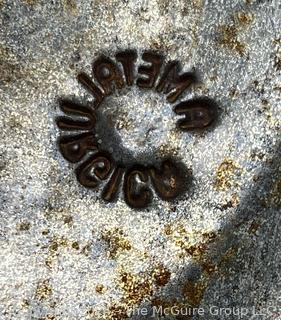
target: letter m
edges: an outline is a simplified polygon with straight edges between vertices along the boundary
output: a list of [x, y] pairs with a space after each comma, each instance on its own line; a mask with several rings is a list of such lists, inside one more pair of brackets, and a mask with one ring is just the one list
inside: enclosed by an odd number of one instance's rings
[[157, 92], [163, 92], [164, 94], [168, 94], [167, 99], [170, 103], [174, 103], [187, 88], [196, 81], [195, 75], [190, 72], [180, 74], [181, 68], [178, 61], [170, 61], [166, 66], [163, 74], [159, 82], [156, 87]]

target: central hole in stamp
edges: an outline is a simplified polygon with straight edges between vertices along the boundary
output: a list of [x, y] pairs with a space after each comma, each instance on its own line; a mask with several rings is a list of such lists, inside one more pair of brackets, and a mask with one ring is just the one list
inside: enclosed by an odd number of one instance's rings
[[175, 116], [171, 105], [166, 100], [165, 96], [159, 94], [151, 90], [142, 90], [133, 86], [128, 89], [126, 93], [116, 94], [106, 98], [101, 107], [103, 115], [106, 119], [107, 125], [114, 127], [120, 141], [125, 149], [129, 150], [135, 154], [154, 150], [169, 143], [171, 134], [176, 127]]

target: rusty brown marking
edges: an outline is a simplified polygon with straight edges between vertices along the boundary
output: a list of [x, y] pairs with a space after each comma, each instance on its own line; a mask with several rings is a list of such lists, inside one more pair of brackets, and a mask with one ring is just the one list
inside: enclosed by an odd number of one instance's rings
[[[113, 93], [114, 88], [122, 89], [125, 85], [132, 86], [135, 82], [142, 89], [152, 88], [166, 95], [167, 99], [170, 103], [175, 103], [196, 80], [194, 74], [189, 72], [182, 73], [179, 61], [170, 61], [163, 67], [164, 58], [161, 54], [150, 51], [144, 51], [142, 55], [143, 64], [136, 69], [137, 52], [133, 50], [127, 50], [116, 53], [116, 62], [103, 55], [93, 62], [93, 79], [83, 72], [79, 73], [77, 77], [78, 82], [96, 99], [90, 106], [81, 104], [68, 100], [60, 101], [60, 108], [64, 115], [58, 117], [56, 121], [58, 128], [64, 132], [75, 132], [70, 135], [66, 134], [59, 138], [59, 148], [64, 158], [72, 163], [81, 162], [76, 169], [77, 180], [86, 188], [95, 188], [100, 185], [103, 180], [108, 180], [102, 183], [103, 189], [101, 196], [103, 200], [110, 202], [114, 201], [122, 190], [126, 203], [133, 208], [146, 208], [152, 200], [153, 194], [150, 188], [154, 188], [156, 194], [162, 199], [167, 201], [172, 200], [179, 196], [184, 189], [185, 177], [180, 167], [170, 160], [162, 161], [160, 168], [154, 166], [147, 168], [136, 163], [126, 167], [123, 163], [115, 164], [114, 156], [102, 150], [102, 146], [97, 143], [95, 137], [95, 126], [97, 122], [96, 111], [106, 96]], [[186, 131], [197, 129], [204, 129], [213, 124], [217, 114], [217, 106], [208, 98], [198, 98], [191, 100], [183, 101], [176, 105], [174, 109], [175, 113], [184, 117], [178, 121], [178, 126], [181, 130]], [[90, 158], [86, 156], [90, 153]], [[162, 66], [164, 71], [161, 73]]]

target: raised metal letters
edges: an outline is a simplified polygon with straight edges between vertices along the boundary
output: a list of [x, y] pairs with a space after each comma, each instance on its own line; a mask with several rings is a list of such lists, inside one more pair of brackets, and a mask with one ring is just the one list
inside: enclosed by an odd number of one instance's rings
[[215, 105], [208, 99], [194, 99], [179, 103], [174, 109], [175, 113], [179, 115], [184, 115], [185, 117], [179, 120], [178, 123], [179, 128], [184, 131], [187, 131], [195, 129], [200, 129], [204, 128], [208, 126], [213, 122], [216, 117], [217, 111]]
[[[132, 50], [128, 50], [116, 53], [116, 62], [107, 57], [102, 56], [93, 63], [94, 82], [86, 73], [80, 73], [77, 77], [80, 84], [94, 96], [95, 100], [92, 106], [82, 105], [69, 100], [60, 101], [60, 109], [65, 114], [56, 119], [58, 128], [63, 132], [68, 132], [72, 134], [64, 134], [58, 141], [60, 150], [65, 159], [72, 163], [81, 162], [76, 169], [76, 173], [79, 183], [88, 188], [96, 188], [102, 186], [103, 190], [101, 195], [102, 199], [108, 202], [114, 201], [122, 189], [126, 203], [131, 207], [138, 209], [145, 208], [151, 203], [153, 196], [152, 189], [162, 200], [169, 201], [179, 196], [184, 190], [186, 176], [180, 167], [173, 160], [165, 160], [158, 166], [144, 166], [137, 163], [126, 168], [126, 164], [114, 162], [114, 154], [111, 155], [98, 144], [95, 139], [95, 126], [97, 122], [96, 110], [101, 104], [105, 97], [111, 94], [115, 88], [120, 89], [126, 85], [131, 86], [135, 83], [141, 88], [153, 88], [160, 93], [167, 95], [167, 99], [171, 104], [177, 101], [196, 79], [193, 73], [180, 73], [180, 67], [177, 61], [168, 62], [164, 67], [162, 55], [149, 51], [145, 51], [142, 56], [144, 63], [136, 69], [137, 52]], [[173, 108], [176, 114], [182, 116], [177, 123], [179, 130], [188, 131], [198, 129], [204, 129], [213, 124], [217, 116], [217, 108], [214, 102], [206, 98], [198, 98], [180, 102]]]

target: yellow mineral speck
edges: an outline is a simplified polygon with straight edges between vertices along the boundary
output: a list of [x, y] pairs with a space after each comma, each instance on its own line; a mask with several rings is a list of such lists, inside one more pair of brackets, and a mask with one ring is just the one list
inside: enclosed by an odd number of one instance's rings
[[63, 221], [65, 224], [72, 225], [73, 223], [73, 217], [70, 215], [66, 215], [63, 219]]
[[232, 259], [234, 259], [235, 255], [239, 249], [239, 246], [237, 245], [233, 247], [231, 247], [225, 252], [220, 261], [218, 265], [219, 269], [220, 268], [227, 266]]
[[181, 258], [187, 255], [192, 257], [195, 261], [201, 261], [208, 249], [208, 245], [212, 243], [216, 240], [218, 236], [215, 232], [211, 231], [200, 231], [196, 230], [188, 229], [180, 223], [177, 223], [173, 225], [166, 225], [163, 231], [165, 235], [169, 237], [169, 239], [173, 242], [175, 246], [181, 249], [180, 256]]
[[241, 27], [244, 26], [250, 25], [254, 20], [254, 16], [251, 12], [247, 12], [243, 11], [242, 12], [238, 12], [234, 17], [235, 22], [238, 24], [240, 24]]
[[276, 118], [272, 112], [271, 107], [268, 101], [267, 100], [263, 100], [262, 102], [262, 106], [261, 110], [264, 115], [265, 115], [266, 119], [268, 122], [271, 128], [278, 128], [281, 124], [281, 122]]
[[24, 308], [28, 309], [30, 307], [30, 303], [27, 299], [23, 299], [22, 303], [21, 304], [22, 308]]
[[60, 246], [65, 247], [66, 247], [68, 243], [66, 239], [62, 237], [60, 238], [56, 238], [51, 242], [49, 247], [49, 251], [52, 253], [56, 252]]
[[237, 193], [235, 193], [231, 195], [231, 200], [233, 207], [237, 207], [240, 202], [240, 199]]
[[239, 40], [238, 37], [238, 31], [236, 27], [237, 26], [227, 25], [224, 25], [220, 26], [219, 31], [220, 35], [218, 40], [219, 44], [226, 48], [230, 49], [237, 52], [241, 56], [245, 54], [246, 49], [246, 45]]
[[58, 252], [60, 247], [67, 247], [69, 244], [68, 240], [66, 238], [62, 237], [54, 237], [52, 241], [50, 242], [49, 246], [48, 250], [49, 249], [47, 258], [45, 262], [46, 266], [50, 268], [52, 267], [53, 263], [58, 255], [60, 253]]
[[28, 5], [33, 6], [37, 4], [38, 2], [38, 0], [22, 0], [22, 2]]
[[104, 294], [106, 291], [106, 287], [102, 284], [97, 284], [95, 290], [96, 292], [100, 294]]
[[200, 304], [203, 298], [203, 297], [208, 285], [208, 281], [206, 281], [203, 279], [204, 280], [194, 281], [188, 281], [185, 285], [182, 291], [183, 295], [193, 307], [198, 307]]
[[72, 14], [75, 15], [77, 14], [77, 4], [75, 0], [63, 0], [62, 2], [65, 9]]
[[101, 236], [102, 240], [106, 242], [108, 245], [108, 250], [110, 259], [111, 258], [115, 258], [121, 253], [132, 249], [132, 246], [129, 240], [125, 237], [124, 233], [121, 229], [115, 228], [113, 229], [104, 231]]
[[21, 223], [17, 226], [17, 229], [20, 231], [28, 231], [30, 228], [30, 224], [31, 226], [30, 222], [26, 221]]
[[232, 23], [227, 25], [220, 25], [218, 30], [219, 34], [218, 43], [222, 46], [236, 52], [242, 56], [246, 53], [246, 44], [241, 42], [239, 38], [239, 33], [244, 32], [246, 27], [250, 26], [254, 20], [254, 15], [250, 12], [241, 11], [235, 14], [232, 18]]
[[56, 320], [56, 317], [53, 315], [47, 315], [46, 317], [42, 318], [39, 319], [41, 320]]
[[171, 272], [164, 267], [165, 266], [160, 265], [159, 267], [155, 268], [155, 270], [153, 272], [153, 277], [155, 281], [156, 285], [161, 286], [165, 286], [170, 280], [171, 276]]
[[261, 226], [261, 223], [257, 221], [253, 221], [250, 226], [248, 230], [249, 234], [257, 235], [256, 234], [256, 233]]
[[73, 249], [78, 250], [79, 250], [80, 246], [79, 248], [79, 243], [75, 241], [76, 242], [73, 242], [71, 246], [72, 246]]
[[144, 300], [144, 298], [151, 296], [153, 292], [153, 287], [152, 279], [149, 278], [146, 274], [136, 275], [133, 274], [128, 272], [122, 272], [120, 276], [119, 283], [120, 287], [123, 291], [123, 299], [122, 299], [127, 306], [131, 306], [139, 304], [140, 302]]
[[38, 285], [36, 290], [36, 294], [35, 295], [37, 299], [41, 301], [41, 300], [45, 300], [45, 299], [49, 298], [49, 297], [52, 293], [52, 289], [50, 283], [49, 284], [49, 279], [45, 279], [47, 280], [44, 280], [40, 283]]
[[235, 176], [239, 174], [241, 171], [241, 167], [236, 164], [232, 159], [224, 159], [222, 163], [219, 166], [216, 172], [216, 177], [215, 186], [216, 190], [221, 191], [225, 191], [232, 187], [234, 182], [233, 181]]
[[160, 145], [159, 150], [159, 152], [158, 150], [160, 156], [168, 156], [166, 155], [173, 156], [177, 156], [179, 154], [180, 148], [172, 144], [173, 143], [169, 144], [165, 143], [165, 144]]
[[169, 224], [164, 227], [164, 231], [165, 235], [171, 235], [172, 233], [172, 226]]
[[123, 305], [115, 303], [109, 309], [109, 314], [107, 319], [110, 320], [123, 320], [128, 318], [127, 313], [127, 308]]
[[266, 206], [275, 207], [281, 207], [281, 178], [274, 183], [272, 188], [269, 194], [266, 198], [265, 200], [266, 204]]

